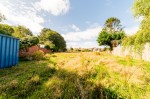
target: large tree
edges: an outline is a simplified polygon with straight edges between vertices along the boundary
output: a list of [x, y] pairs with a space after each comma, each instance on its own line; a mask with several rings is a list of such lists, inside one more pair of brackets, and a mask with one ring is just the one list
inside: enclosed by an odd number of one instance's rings
[[104, 26], [104, 27], [100, 33], [99, 34], [98, 39], [97, 37], [97, 41], [101, 47], [101, 45], [111, 46], [110, 47], [111, 51], [113, 48], [114, 47], [121, 43], [121, 40], [125, 37], [125, 33], [124, 32], [121, 23], [120, 25], [120, 20], [116, 18], [112, 17], [110, 18], [108, 18], [105, 23]]
[[[46, 43], [46, 45], [48, 45], [52, 45], [49, 47], [53, 46], [52, 50], [55, 51], [65, 51], [66, 49], [66, 42], [62, 36], [58, 33], [57, 32], [50, 29], [44, 28], [41, 32], [39, 37], [42, 43]], [[47, 43], [47, 41], [50, 41], [50, 43], [48, 44]]]
[[143, 44], [147, 42], [150, 42], [150, 0], [134, 0], [133, 8], [134, 14], [134, 16], [138, 18], [141, 17], [142, 17], [142, 20], [140, 25], [140, 29], [137, 33], [135, 37], [137, 38], [135, 38], [135, 42], [136, 46], [138, 44]]
[[27, 28], [24, 26], [19, 26], [21, 25], [14, 27], [14, 31], [13, 36], [20, 38], [22, 38], [28, 36], [33, 36], [32, 32]]
[[48, 31], [51, 31], [51, 29], [45, 28], [43, 28], [40, 33], [40, 38], [39, 36], [40, 41], [46, 41], [47, 39], [46, 35]]

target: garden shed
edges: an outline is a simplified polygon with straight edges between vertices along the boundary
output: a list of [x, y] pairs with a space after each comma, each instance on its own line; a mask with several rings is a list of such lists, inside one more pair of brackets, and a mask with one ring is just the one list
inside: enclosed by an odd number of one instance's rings
[[0, 68], [5, 68], [13, 66], [17, 64], [19, 59], [18, 60], [19, 48], [19, 40], [20, 39], [16, 38], [13, 37], [0, 34]]

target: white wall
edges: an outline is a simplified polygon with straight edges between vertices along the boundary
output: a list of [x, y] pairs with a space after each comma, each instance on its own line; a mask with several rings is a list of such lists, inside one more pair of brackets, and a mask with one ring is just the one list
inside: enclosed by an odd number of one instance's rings
[[112, 52], [114, 55], [119, 56], [129, 56], [127, 55], [131, 56], [136, 59], [141, 59], [146, 61], [150, 61], [150, 44], [148, 43], [146, 43], [144, 47], [144, 51], [143, 49], [142, 54], [141, 56], [137, 51], [136, 54], [133, 48], [133, 47], [128, 48], [124, 49], [123, 48], [122, 46], [115, 47]]

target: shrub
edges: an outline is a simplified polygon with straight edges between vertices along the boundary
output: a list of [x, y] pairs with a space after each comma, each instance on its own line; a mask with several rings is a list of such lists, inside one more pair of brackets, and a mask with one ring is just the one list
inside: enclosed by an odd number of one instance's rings
[[40, 50], [35, 52], [32, 54], [33, 61], [34, 60], [40, 60], [44, 58], [44, 52]]
[[39, 42], [39, 41], [38, 37], [33, 36], [30, 36], [22, 38], [20, 40], [20, 49], [26, 49], [26, 50], [30, 47], [38, 44]]
[[10, 33], [7, 32], [7, 31], [0, 29], [0, 34], [9, 35], [10, 37]]

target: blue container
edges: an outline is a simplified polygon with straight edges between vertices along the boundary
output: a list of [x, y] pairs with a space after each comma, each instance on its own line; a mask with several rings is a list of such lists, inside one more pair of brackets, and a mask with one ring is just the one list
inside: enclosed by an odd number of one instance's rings
[[19, 48], [19, 39], [12, 37], [0, 34], [0, 68], [5, 68], [13, 66], [17, 64], [19, 59], [18, 60]]

